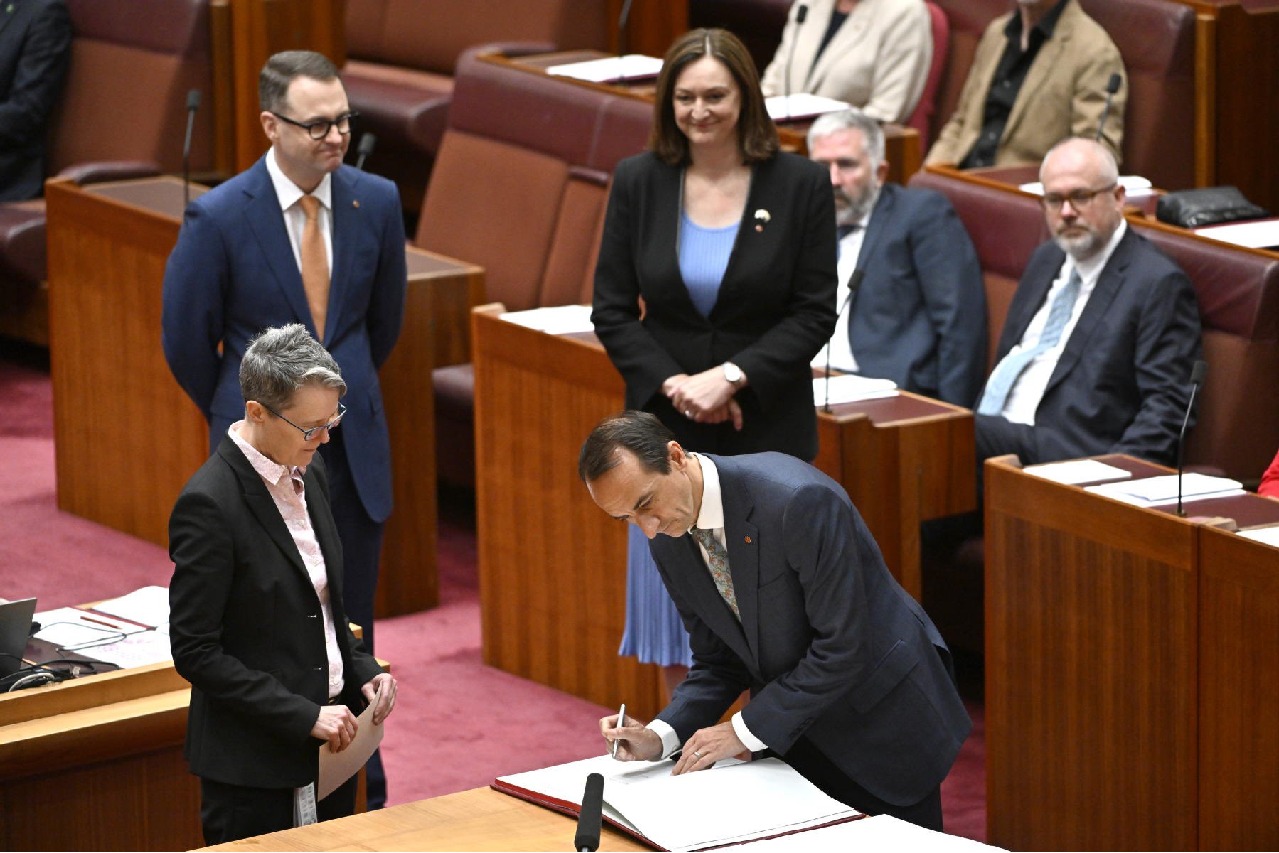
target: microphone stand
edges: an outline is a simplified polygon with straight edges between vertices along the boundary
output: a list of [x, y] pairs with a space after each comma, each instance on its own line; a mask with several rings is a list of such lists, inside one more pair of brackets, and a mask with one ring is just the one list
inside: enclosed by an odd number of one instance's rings
[[795, 19], [795, 28], [787, 56], [784, 72], [783, 87], [783, 92], [785, 99], [786, 107], [784, 119], [790, 119], [792, 111], [790, 99], [791, 93], [790, 88], [790, 75], [799, 28], [804, 24], [808, 11], [808, 5], [802, 2], [797, 5]]
[[1117, 93], [1121, 83], [1121, 76], [1117, 73], [1113, 73], [1109, 79], [1106, 88], [1106, 98], [1094, 141], [1100, 142], [1103, 137], [1105, 124], [1112, 105], [1113, 96]]
[[197, 88], [188, 91], [186, 103], [187, 119], [184, 143], [182, 153], [184, 201], [184, 209], [189, 203], [190, 168], [189, 164], [193, 133], [193, 128], [195, 117], [201, 102], [201, 92]]
[[[860, 286], [864, 273], [864, 269], [858, 268], [851, 273], [849, 284], [849, 292], [837, 313], [837, 324], [844, 311], [849, 306]], [[826, 360], [824, 384], [825, 398], [822, 410], [826, 413], [831, 413], [829, 400], [830, 394], [829, 390], [831, 371], [831, 352], [833, 339], [826, 344]]]
[[1184, 476], [1184, 444], [1189, 421], [1194, 405], [1197, 393], [1205, 377], [1207, 366], [1205, 361], [1199, 360], [1194, 363], [1190, 380], [1191, 384], [1191, 391], [1183, 422], [1180, 429], [1177, 448], [1177, 483], [1178, 487], [1177, 500], [1177, 517], [1185, 517], [1183, 503], [1182, 480]]

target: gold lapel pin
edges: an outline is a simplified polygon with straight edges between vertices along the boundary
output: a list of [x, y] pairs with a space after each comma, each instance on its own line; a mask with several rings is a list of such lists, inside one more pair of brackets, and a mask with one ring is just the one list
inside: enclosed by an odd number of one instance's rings
[[353, 208], [357, 209], [361, 206], [358, 200], [353, 200], [352, 203]]

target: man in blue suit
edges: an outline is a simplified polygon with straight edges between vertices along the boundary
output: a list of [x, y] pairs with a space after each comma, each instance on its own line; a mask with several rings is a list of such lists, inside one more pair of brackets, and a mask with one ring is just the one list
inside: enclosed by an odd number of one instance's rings
[[[824, 115], [812, 125], [808, 137], [809, 157], [829, 169], [839, 229], [839, 318], [830, 343], [813, 359], [813, 366], [834, 368], [893, 381], [901, 388], [968, 408], [980, 390], [986, 367], [987, 325], [985, 290], [976, 250], [949, 201], [937, 192], [884, 183], [889, 166], [884, 157], [884, 137], [878, 123], [860, 112], [851, 110]], [[855, 268], [864, 272], [860, 287], [850, 298], [850, 281]]]
[[[596, 504], [612, 517], [636, 524], [649, 538], [659, 571], [689, 631], [694, 665], [668, 705], [647, 727], [635, 721], [616, 729], [616, 715], [599, 721], [605, 739], [619, 741], [618, 759], [651, 760], [681, 751], [673, 773], [708, 769], [718, 760], [749, 751], [772, 750], [829, 795], [867, 814], [887, 813], [939, 831], [942, 826], [940, 787], [972, 725], [956, 691], [949, 651], [923, 609], [891, 578], [873, 538], [842, 488], [815, 468], [786, 454], [766, 453], [724, 457], [686, 452], [655, 416], [633, 410], [603, 421], [584, 442], [578, 471]], [[716, 723], [744, 689], [751, 691], [751, 701], [727, 723]]]
[[1172, 464], [1189, 394], [1189, 380], [1194, 362], [1202, 356], [1201, 324], [1194, 288], [1183, 271], [1154, 245], [1128, 227], [1123, 216], [1124, 193], [1114, 158], [1108, 149], [1089, 139], [1071, 138], [1051, 148], [1040, 167], [1046, 223], [1053, 238], [1032, 254], [1009, 308], [997, 351], [997, 361], [976, 409], [975, 428], [978, 460], [1015, 453], [1025, 465], [1109, 453], [1126, 453], [1158, 463]]
[[[271, 56], [259, 76], [260, 119], [272, 148], [249, 169], [192, 202], [165, 271], [162, 324], [164, 353], [177, 381], [209, 420], [211, 449], [217, 448], [231, 423], [243, 416], [237, 371], [246, 346], [263, 328], [302, 322], [335, 358], [349, 387], [343, 427], [321, 451], [329, 472], [333, 511], [343, 551], [346, 614], [364, 628], [366, 648], [373, 652], [373, 606], [384, 522], [393, 508], [389, 440], [377, 372], [390, 353], [401, 330], [407, 280], [404, 233], [398, 192], [390, 181], [341, 165], [350, 141], [352, 113], [335, 65], [311, 51], [288, 51]], [[379, 768], [370, 768], [370, 805], [380, 804]]]

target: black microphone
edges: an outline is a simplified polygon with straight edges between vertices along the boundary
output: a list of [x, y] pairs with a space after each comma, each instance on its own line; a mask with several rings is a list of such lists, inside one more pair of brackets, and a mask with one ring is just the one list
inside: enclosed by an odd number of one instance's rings
[[799, 29], [805, 22], [808, 12], [808, 5], [800, 1], [796, 6], [795, 25], [784, 69], [783, 88], [783, 94], [786, 99], [786, 114], [785, 118], [789, 119], [791, 114], [791, 106], [789, 100], [791, 94], [790, 87], [790, 76], [796, 42], [798, 41]]
[[624, 0], [619, 16], [618, 23], [618, 33], [619, 55], [623, 56], [629, 53], [629, 39], [628, 30], [629, 16], [632, 3], [632, 0]]
[[[864, 277], [864, 269], [856, 268], [850, 276], [849, 285], [849, 292], [837, 314], [837, 321], [854, 298]], [[831, 371], [831, 356], [832, 342], [827, 342], [826, 352], [825, 399], [823, 407], [823, 411], [827, 413], [831, 412], [829, 401], [830, 394], [829, 390]]]
[[186, 101], [187, 119], [183, 149], [182, 153], [184, 196], [184, 207], [189, 204], [190, 166], [189, 161], [192, 142], [194, 121], [201, 102], [201, 92], [197, 89], [193, 89], [188, 92]]
[[604, 778], [601, 773], [591, 773], [587, 778], [573, 846], [576, 851], [597, 851], [600, 843], [601, 832]]
[[1103, 136], [1104, 128], [1112, 103], [1113, 96], [1118, 92], [1121, 84], [1121, 75], [1113, 72], [1108, 81], [1106, 88], [1106, 98], [1094, 141], [1100, 142]]
[[1189, 422], [1193, 409], [1197, 393], [1205, 378], [1208, 363], [1202, 360], [1197, 360], [1192, 367], [1192, 372], [1190, 377], [1191, 391], [1188, 403], [1179, 434], [1177, 455], [1178, 483], [1177, 514], [1180, 518], [1185, 516], [1182, 504], [1182, 479], [1184, 475], [1184, 466], [1183, 462], [1185, 437]]
[[362, 170], [366, 159], [372, 152], [376, 144], [377, 140], [376, 136], [371, 132], [367, 132], [362, 135], [357, 148], [357, 156], [355, 168]]

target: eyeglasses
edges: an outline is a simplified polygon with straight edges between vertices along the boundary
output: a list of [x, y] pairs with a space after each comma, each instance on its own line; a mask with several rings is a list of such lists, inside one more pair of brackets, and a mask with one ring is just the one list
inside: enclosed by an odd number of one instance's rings
[[1049, 211], [1059, 211], [1067, 200], [1075, 210], [1079, 210], [1091, 204], [1097, 196], [1115, 189], [1118, 184], [1113, 184], [1097, 189], [1089, 190], [1085, 189], [1077, 190], [1065, 194], [1059, 193], [1044, 193], [1041, 199], [1042, 206]]
[[263, 408], [283, 421], [301, 432], [305, 441], [310, 441], [321, 431], [330, 431], [338, 427], [347, 410], [343, 404], [339, 403], [337, 416], [326, 424], [310, 428], [303, 428], [294, 423], [275, 410], [263, 404]]
[[271, 111], [276, 118], [286, 123], [306, 130], [310, 138], [315, 141], [323, 140], [328, 136], [331, 129], [336, 127], [339, 134], [345, 136], [351, 133], [353, 120], [359, 117], [358, 112], [349, 112], [341, 115], [334, 119], [319, 119], [307, 122], [299, 122], [275, 112]]

